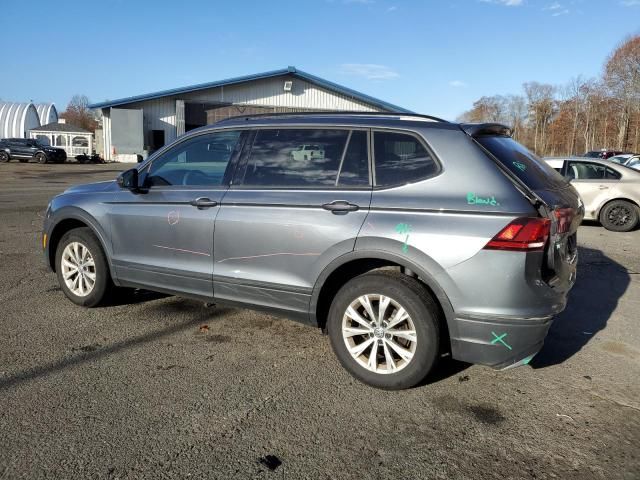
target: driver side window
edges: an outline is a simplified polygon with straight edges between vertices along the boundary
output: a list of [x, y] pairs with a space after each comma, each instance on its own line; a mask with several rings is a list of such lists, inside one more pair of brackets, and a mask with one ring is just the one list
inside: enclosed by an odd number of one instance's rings
[[221, 131], [200, 135], [191, 139], [181, 142], [154, 160], [149, 168], [145, 183], [149, 186], [218, 186], [222, 184], [225, 172], [236, 148], [241, 131]]

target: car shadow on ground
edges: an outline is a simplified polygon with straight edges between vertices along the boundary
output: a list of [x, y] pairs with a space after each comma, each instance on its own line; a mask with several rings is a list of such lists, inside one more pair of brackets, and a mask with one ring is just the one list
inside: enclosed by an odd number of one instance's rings
[[105, 308], [116, 306], [133, 305], [169, 297], [172, 295], [134, 288], [118, 288], [103, 306]]
[[[128, 338], [124, 340], [105, 345], [96, 344], [78, 348], [71, 348], [71, 354], [52, 362], [40, 365], [0, 378], [0, 392], [30, 381], [66, 370], [86, 363], [90, 363], [131, 348], [151, 342], [156, 342], [164, 338], [214, 320], [229, 313], [231, 309], [219, 308], [212, 310], [208, 309], [204, 311], [200, 308], [194, 308], [191, 313], [190, 318], [184, 321], [164, 326], [144, 334]], [[179, 305], [183, 306], [180, 312], [184, 313], [184, 301], [180, 301]]]
[[534, 368], [543, 368], [562, 363], [580, 351], [596, 333], [604, 329], [617, 306], [620, 299], [629, 286], [631, 279], [628, 270], [622, 265], [605, 256], [601, 251], [584, 247], [579, 247], [578, 277], [576, 283], [569, 296], [567, 309], [556, 317], [547, 337], [543, 348], [529, 364]]

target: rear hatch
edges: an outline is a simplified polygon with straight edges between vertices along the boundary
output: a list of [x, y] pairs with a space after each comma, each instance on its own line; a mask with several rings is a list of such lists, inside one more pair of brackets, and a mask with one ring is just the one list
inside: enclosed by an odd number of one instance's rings
[[584, 215], [584, 206], [575, 188], [554, 169], [523, 146], [511, 138], [510, 128], [495, 124], [462, 125], [462, 127], [485, 151], [533, 204], [541, 217], [549, 219], [551, 223], [548, 242], [545, 247], [545, 254], [542, 269], [542, 277], [550, 286], [559, 290], [568, 290], [574, 284], [577, 261], [577, 231]]

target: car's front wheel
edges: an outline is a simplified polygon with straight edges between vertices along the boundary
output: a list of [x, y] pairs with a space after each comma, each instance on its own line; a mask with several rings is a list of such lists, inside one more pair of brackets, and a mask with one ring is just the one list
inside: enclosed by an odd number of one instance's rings
[[602, 210], [600, 214], [600, 223], [608, 230], [620, 232], [627, 232], [632, 230], [637, 226], [639, 219], [638, 207], [630, 202], [623, 200], [616, 200], [607, 204]]
[[35, 157], [34, 158], [38, 163], [43, 164], [47, 163], [47, 158], [45, 154], [40, 152], [41, 153], [36, 153]]
[[56, 271], [59, 283], [64, 293], [73, 302], [84, 307], [95, 307], [104, 301], [112, 287], [112, 283], [108, 268], [107, 260], [99, 242], [91, 230], [87, 227], [74, 229], [64, 234], [57, 247], [56, 254]]
[[439, 310], [426, 288], [417, 280], [397, 272], [381, 271], [358, 276], [344, 285], [335, 297], [330, 309], [327, 326], [333, 349], [341, 363], [356, 379], [375, 387], [385, 389], [400, 389], [413, 387], [424, 379], [435, 365], [439, 352]]

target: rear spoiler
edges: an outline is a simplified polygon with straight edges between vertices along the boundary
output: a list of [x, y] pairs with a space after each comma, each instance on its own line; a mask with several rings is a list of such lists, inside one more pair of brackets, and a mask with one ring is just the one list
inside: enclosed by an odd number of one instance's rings
[[459, 125], [469, 136], [474, 137], [489, 135], [490, 136], [506, 136], [511, 137], [512, 133], [512, 129], [510, 127], [497, 123], [463, 123]]

